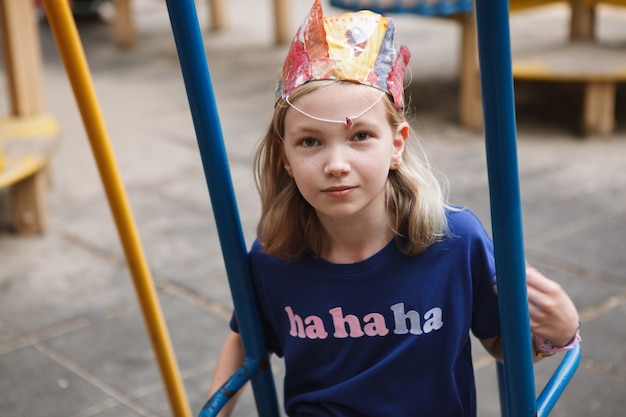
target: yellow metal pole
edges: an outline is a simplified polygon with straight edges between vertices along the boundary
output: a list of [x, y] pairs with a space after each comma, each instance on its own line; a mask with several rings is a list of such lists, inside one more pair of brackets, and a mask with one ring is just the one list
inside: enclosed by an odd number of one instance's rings
[[98, 104], [89, 69], [72, 14], [67, 0], [44, 0], [44, 5], [55, 40], [66, 69], [76, 99], [118, 231], [152, 345], [169, 399], [173, 415], [177, 417], [187, 417], [191, 415], [184, 388], [154, 284], [143, 250], [113, 153], [100, 109]]

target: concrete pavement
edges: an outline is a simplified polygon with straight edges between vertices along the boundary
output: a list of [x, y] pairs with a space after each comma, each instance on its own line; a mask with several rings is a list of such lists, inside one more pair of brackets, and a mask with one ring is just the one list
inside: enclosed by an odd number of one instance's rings
[[[171, 415], [122, 252], [69, 83], [46, 23], [41, 24], [46, 105], [62, 127], [52, 166], [53, 183], [48, 193], [49, 229], [43, 236], [18, 236], [10, 233], [6, 211], [7, 193], [0, 195], [0, 417], [130, 417]], [[139, 42], [133, 50], [119, 50], [112, 44], [108, 25], [94, 21], [79, 20], [79, 27], [111, 140], [156, 284], [194, 415], [204, 404], [218, 349], [225, 334], [232, 304], [178, 61], [164, 3], [148, 0], [134, 1]], [[551, 415], [556, 416], [618, 416], [626, 410], [626, 251], [626, 95], [618, 89], [617, 129], [609, 138], [579, 138], [576, 132], [580, 116], [580, 89], [575, 86], [517, 82], [519, 154], [526, 248], [529, 261], [566, 287], [582, 314], [584, 351], [581, 367]], [[206, 33], [205, 42], [246, 240], [251, 243], [259, 210], [250, 164], [255, 142], [261, 137], [271, 116], [275, 75], [287, 48], [272, 45], [270, 4], [251, 9], [243, 0], [229, 2], [230, 27], [222, 33]], [[482, 132], [466, 131], [457, 125], [457, 75], [458, 26], [450, 21], [401, 16], [397, 18], [398, 38], [412, 50], [410, 96], [415, 112], [413, 123], [431, 155], [434, 164], [449, 178], [453, 203], [468, 205], [489, 226], [488, 193]], [[515, 15], [511, 22], [514, 51], [524, 51], [546, 42], [558, 42], [567, 34], [567, 10], [556, 6]], [[499, 416], [494, 365], [479, 348], [475, 349], [480, 417]], [[600, 36], [626, 46], [626, 13], [620, 9], [600, 12]], [[536, 366], [538, 392], [558, 361], [554, 357]], [[254, 408], [249, 389], [235, 415], [252, 417]], [[309, 1], [294, 4], [294, 29], [309, 8]], [[206, 8], [199, 5], [199, 14], [205, 16]], [[282, 369], [275, 367], [279, 383]]]

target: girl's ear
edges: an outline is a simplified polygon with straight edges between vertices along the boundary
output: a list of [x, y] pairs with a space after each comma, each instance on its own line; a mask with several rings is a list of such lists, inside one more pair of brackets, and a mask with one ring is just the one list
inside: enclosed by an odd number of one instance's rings
[[408, 122], [403, 122], [398, 126], [397, 131], [397, 135], [400, 135], [405, 142], [407, 140], [409, 135], [410, 129]]
[[284, 168], [288, 174], [289, 176], [293, 176], [293, 173], [292, 168], [284, 152], [284, 148], [282, 146], [282, 142], [280, 141], [279, 140], [276, 146], [280, 146], [280, 152], [281, 158], [283, 162]]
[[392, 156], [391, 165], [392, 169], [397, 169], [400, 165], [406, 142], [409, 136], [409, 132], [410, 130], [408, 122], [403, 122], [397, 126], [393, 144], [393, 152]]
[[291, 166], [287, 160], [283, 158], [284, 164], [284, 169], [285, 169], [289, 176], [293, 177], [293, 171]]

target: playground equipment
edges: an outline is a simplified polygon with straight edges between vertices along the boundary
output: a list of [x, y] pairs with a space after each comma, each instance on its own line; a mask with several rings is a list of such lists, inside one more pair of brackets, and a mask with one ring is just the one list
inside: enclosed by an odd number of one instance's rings
[[598, 135], [607, 136], [613, 132], [615, 125], [615, 108], [617, 84], [626, 82], [626, 49], [621, 45], [598, 39], [597, 33], [598, 20], [596, 11], [599, 5], [626, 6], [626, 0], [568, 0], [571, 12], [569, 39], [556, 46], [546, 47], [541, 50], [516, 58], [513, 63], [513, 76], [517, 80], [541, 81], [555, 83], [574, 83], [583, 87], [582, 106], [579, 129], [582, 136]]
[[[492, 218], [505, 363], [498, 368], [502, 416], [547, 416], [578, 367], [581, 353], [580, 346], [569, 351], [537, 400], [535, 392], [525, 279], [525, 270], [516, 148], [516, 131], [510, 53], [508, 6], [506, 1], [477, 0], [475, 9], [478, 31], [479, 56], [483, 89], [484, 118]], [[208, 403], [202, 411], [200, 416], [213, 416], [246, 381], [251, 380], [260, 417], [278, 417], [279, 409], [267, 352], [261, 329], [247, 258], [247, 253], [238, 213], [201, 33], [193, 0], [166, 0], [173, 30], [214, 213], [246, 357], [244, 365]], [[44, 0], [51, 26], [74, 91], [111, 207], [157, 358], [174, 416], [189, 416], [189, 411], [179, 374], [152, 280], [144, 258], [139, 239], [118, 173], [92, 86], [87, 65], [66, 0]]]
[[42, 233], [46, 227], [46, 204], [45, 193], [49, 181], [48, 170], [50, 151], [54, 144], [59, 129], [56, 120], [45, 112], [42, 95], [42, 83], [40, 47], [35, 23], [32, 17], [33, 7], [31, 3], [18, 0], [6, 0], [0, 3], [0, 37], [2, 41], [3, 61], [6, 73], [10, 110], [9, 114], [0, 119], [0, 189], [9, 188], [11, 196], [11, 225], [16, 233]]

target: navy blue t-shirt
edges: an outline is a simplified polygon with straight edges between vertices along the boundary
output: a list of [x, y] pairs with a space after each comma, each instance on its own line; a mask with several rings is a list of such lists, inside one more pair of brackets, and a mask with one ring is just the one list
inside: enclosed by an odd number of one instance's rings
[[[476, 416], [475, 389], [469, 332], [482, 339], [496, 336], [500, 333], [497, 300], [492, 287], [495, 271], [492, 242], [478, 219], [468, 210], [448, 211], [450, 236], [415, 257], [401, 254], [394, 241], [367, 260], [351, 264], [335, 264], [307, 255], [294, 262], [287, 262], [262, 253], [256, 241], [249, 255], [269, 348], [285, 360], [285, 411], [290, 416], [381, 416]], [[232, 329], [237, 330], [236, 320], [232, 320]]]

